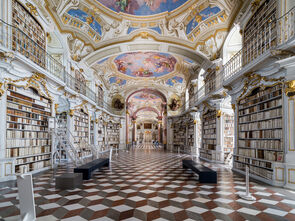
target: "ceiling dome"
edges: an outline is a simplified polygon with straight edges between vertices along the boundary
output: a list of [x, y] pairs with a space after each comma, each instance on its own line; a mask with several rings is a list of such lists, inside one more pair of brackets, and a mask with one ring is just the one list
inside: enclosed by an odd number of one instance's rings
[[132, 15], [139, 16], [146, 16], [159, 14], [165, 12], [170, 12], [176, 9], [188, 1], [189, 0], [96, 0], [100, 3], [112, 10], [119, 13], [120, 12]]

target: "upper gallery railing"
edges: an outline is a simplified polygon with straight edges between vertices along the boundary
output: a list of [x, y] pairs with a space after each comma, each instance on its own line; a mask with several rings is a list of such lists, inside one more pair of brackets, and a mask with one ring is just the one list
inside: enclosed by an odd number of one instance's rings
[[[192, 99], [196, 105], [200, 101], [206, 96], [218, 90], [223, 87], [223, 83], [234, 76], [252, 61], [256, 59], [265, 54], [269, 50], [283, 45], [295, 39], [295, 6], [291, 10], [281, 17], [273, 21], [269, 21], [267, 26], [260, 30], [254, 40], [253, 40], [245, 47], [244, 47], [231, 58], [223, 67], [221, 71], [213, 81], [215, 84], [213, 89], [211, 85], [205, 85], [208, 84], [212, 84], [212, 80], [208, 82], [199, 89], [190, 99], [190, 108], [192, 105]], [[211, 90], [206, 89], [211, 87]]]
[[80, 82], [67, 72], [65, 68], [60, 62], [55, 59], [42, 48], [27, 35], [18, 28], [13, 26], [6, 23], [0, 19], [0, 46], [18, 52], [24, 56], [29, 59], [43, 69], [61, 80], [71, 89], [85, 96], [94, 102], [99, 106], [109, 111], [110, 113], [119, 114], [120, 112], [116, 111], [109, 105], [104, 103], [104, 101], [99, 99], [95, 92], [90, 89], [87, 85]]
[[251, 40], [251, 42], [244, 47], [229, 60], [224, 66], [224, 79], [225, 81], [229, 79], [238, 73], [241, 69], [254, 60], [263, 55], [268, 51], [275, 48], [287, 43], [295, 38], [295, 6], [291, 10], [281, 17], [273, 21], [269, 21], [267, 26], [265, 26], [261, 29], [259, 29], [256, 35]]
[[1, 20], [0, 21], [0, 45], [11, 50], [16, 51], [23, 55], [29, 59], [33, 62], [52, 74], [58, 78], [63, 80], [65, 71], [65, 67], [56, 60], [41, 47], [22, 31], [18, 28], [8, 24]]

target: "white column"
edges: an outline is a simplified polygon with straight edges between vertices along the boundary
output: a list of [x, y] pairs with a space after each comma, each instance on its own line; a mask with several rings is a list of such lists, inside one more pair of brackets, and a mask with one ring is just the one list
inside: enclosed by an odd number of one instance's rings
[[6, 116], [7, 116], [6, 112], [7, 106], [6, 108], [7, 102], [7, 91], [5, 91], [5, 92], [0, 99], [0, 159], [2, 159], [6, 158], [6, 127], [7, 129], [6, 122]]
[[[215, 160], [218, 162], [224, 162], [224, 153], [223, 140], [224, 128], [223, 115], [222, 113], [218, 115], [216, 121], [217, 119], [216, 126], [216, 143], [217, 141], [216, 150], [216, 156]], [[216, 111], [220, 111], [222, 110], [218, 110]]]
[[119, 131], [120, 135], [119, 140], [120, 144], [120, 148], [125, 148], [126, 146], [126, 121], [125, 119], [121, 119], [120, 122], [120, 133]]
[[294, 162], [295, 156], [295, 135], [294, 137], [295, 131], [295, 98], [293, 97], [288, 98], [290, 97], [285, 96], [285, 103], [284, 101], [285, 106], [284, 111], [285, 109], [285, 123], [284, 121], [285, 129], [285, 141], [286, 139], [285, 146], [285, 153], [286, 151], [285, 158], [285, 168], [286, 166], [285, 173], [286, 174], [283, 180], [283, 177], [284, 173], [283, 169], [284, 168], [280, 169], [279, 165], [274, 164], [274, 179], [276, 182], [281, 180], [282, 182], [285, 178], [285, 187], [293, 189], [295, 189], [295, 160]]
[[[94, 131], [93, 130], [94, 138], [94, 145], [97, 146], [98, 144], [98, 118], [95, 118], [94, 121], [94, 125], [93, 129]], [[95, 117], [97, 117], [96, 113], [95, 112]]]
[[12, 1], [10, 0], [0, 0], [0, 6], [1, 4], [0, 11], [0, 19], [1, 19], [5, 22], [9, 24], [11, 24], [12, 20]]

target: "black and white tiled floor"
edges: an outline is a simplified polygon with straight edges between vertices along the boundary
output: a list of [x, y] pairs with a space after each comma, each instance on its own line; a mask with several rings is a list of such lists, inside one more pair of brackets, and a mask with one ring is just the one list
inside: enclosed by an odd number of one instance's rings
[[[142, 220], [155, 220], [159, 221], [170, 220], [232, 220], [236, 221], [243, 220], [265, 220], [269, 221], [276, 220], [295, 220], [295, 203], [294, 192], [282, 189], [277, 189], [253, 182], [251, 182], [251, 191], [257, 200], [253, 202], [243, 200], [239, 198], [238, 194], [245, 191], [245, 185], [244, 178], [232, 173], [229, 169], [219, 165], [206, 165], [218, 171], [218, 185], [199, 184], [197, 176], [191, 172], [182, 168], [181, 160], [187, 156], [180, 157], [175, 154], [157, 150], [143, 149], [128, 152], [120, 151], [119, 155], [114, 157], [110, 167], [94, 173], [92, 180], [85, 181], [81, 189], [63, 191], [56, 189], [54, 177], [66, 171], [66, 169], [58, 169], [57, 173], [50, 171], [34, 178], [34, 186], [36, 209], [38, 220], [69, 220], [73, 221], [94, 220], [127, 220], [131, 221]], [[0, 219], [5, 220], [10, 219], [19, 214], [17, 194], [17, 188], [1, 188], [0, 193]]]

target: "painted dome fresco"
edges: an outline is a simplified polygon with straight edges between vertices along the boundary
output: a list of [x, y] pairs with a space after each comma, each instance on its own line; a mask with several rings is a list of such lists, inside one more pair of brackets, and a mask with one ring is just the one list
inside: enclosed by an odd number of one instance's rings
[[118, 71], [123, 74], [127, 75], [131, 77], [160, 77], [168, 74], [174, 71], [177, 61], [175, 57], [171, 55], [166, 53], [154, 52], [131, 52], [129, 53], [125, 53], [118, 56], [114, 59], [114, 62]]
[[158, 14], [160, 13], [173, 11], [188, 1], [189, 0], [96, 0], [99, 2], [110, 9], [116, 12], [121, 12], [137, 16], [146, 16]]

